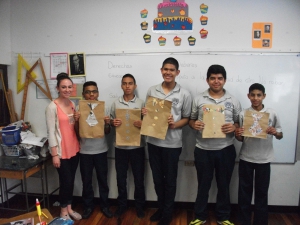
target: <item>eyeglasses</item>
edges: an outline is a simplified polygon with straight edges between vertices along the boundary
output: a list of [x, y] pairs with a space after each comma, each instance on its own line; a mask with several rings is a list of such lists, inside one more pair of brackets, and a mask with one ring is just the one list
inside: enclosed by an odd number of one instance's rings
[[90, 91], [91, 90], [86, 90], [85, 92], [84, 90], [84, 94], [92, 94], [90, 93], [97, 94], [98, 92], [98, 90], [94, 90]]

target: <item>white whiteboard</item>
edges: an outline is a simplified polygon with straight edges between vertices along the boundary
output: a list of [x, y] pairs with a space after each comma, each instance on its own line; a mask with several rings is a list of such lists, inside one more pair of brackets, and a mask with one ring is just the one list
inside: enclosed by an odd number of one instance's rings
[[[229, 55], [172, 55], [180, 62], [180, 75], [176, 78], [178, 83], [190, 91], [193, 97], [207, 89], [206, 74], [208, 67], [213, 64], [219, 64], [224, 66], [227, 72], [227, 81], [224, 87], [226, 90], [239, 99], [243, 108], [247, 108], [251, 105], [247, 95], [249, 87], [252, 83], [261, 83], [265, 86], [267, 95], [264, 101], [265, 107], [269, 107], [275, 109], [279, 116], [283, 129], [283, 139], [279, 141], [274, 138], [275, 158], [275, 162], [282, 163], [294, 163], [296, 146], [298, 115], [300, 60], [298, 56], [254, 55]], [[146, 93], [149, 87], [163, 81], [160, 70], [163, 60], [171, 55], [146, 55], [108, 56], [95, 55], [86, 57], [87, 81], [92, 80], [97, 81], [99, 89], [99, 100], [104, 100], [106, 103], [106, 112], [108, 115], [111, 103], [123, 94], [120, 86], [122, 76], [128, 72], [135, 76], [137, 83], [137, 88], [136, 93], [139, 98], [145, 99]], [[194, 133], [187, 125], [184, 129], [182, 160], [194, 160], [193, 154], [195, 143]], [[239, 153], [240, 143], [237, 142], [236, 147]], [[113, 155], [112, 150], [109, 154]]]

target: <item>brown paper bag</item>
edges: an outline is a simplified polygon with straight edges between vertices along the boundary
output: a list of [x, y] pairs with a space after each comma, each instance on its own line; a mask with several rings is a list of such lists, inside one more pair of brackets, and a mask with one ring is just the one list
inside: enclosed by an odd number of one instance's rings
[[79, 103], [80, 118], [79, 121], [79, 134], [81, 138], [100, 138], [104, 137], [104, 116], [105, 102], [101, 101], [87, 100], [80, 100]]
[[269, 117], [269, 113], [265, 113], [253, 111], [246, 110], [244, 114], [244, 123], [243, 121], [244, 131], [243, 136], [251, 137], [256, 138], [266, 139], [267, 138], [267, 134], [266, 131], [268, 127]]
[[202, 136], [204, 138], [225, 138], [226, 134], [222, 132], [221, 127], [221, 126], [225, 124], [225, 115], [224, 106], [222, 105], [215, 105], [211, 104], [210, 106], [209, 104], [203, 106], [203, 121], [205, 124], [204, 131], [203, 129]]
[[170, 101], [164, 100], [150, 96], [147, 101], [146, 106], [147, 110], [147, 114], [144, 116], [142, 125], [141, 130], [141, 134], [144, 135], [153, 137], [164, 140], [168, 129], [168, 118], [171, 113], [172, 102]]
[[122, 120], [122, 122], [121, 126], [116, 127], [116, 145], [119, 146], [140, 146], [141, 138], [140, 132], [140, 128], [138, 128], [133, 125], [134, 121], [141, 120], [141, 110], [139, 109], [116, 109], [116, 118], [118, 118]]

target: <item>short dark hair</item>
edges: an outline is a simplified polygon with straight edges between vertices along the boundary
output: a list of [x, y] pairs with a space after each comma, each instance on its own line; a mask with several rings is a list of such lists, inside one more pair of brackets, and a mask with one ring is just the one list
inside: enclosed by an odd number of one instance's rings
[[178, 61], [174, 58], [172, 57], [170, 57], [166, 59], [163, 61], [162, 67], [164, 67], [165, 64], [171, 64], [175, 66], [177, 71], [179, 69], [179, 65]]
[[93, 81], [88, 81], [84, 83], [83, 86], [83, 93], [85, 89], [87, 86], [96, 86], [98, 91], [97, 83]]
[[214, 64], [216, 65], [211, 65], [208, 69], [207, 74], [207, 78], [208, 80], [212, 73], [213, 74], [222, 74], [223, 77], [226, 81], [226, 71], [224, 67], [220, 65]]
[[56, 78], [57, 82], [57, 86], [58, 88], [62, 80], [67, 79], [71, 81], [73, 85], [73, 81], [72, 80], [67, 73], [59, 73]]
[[131, 74], [125, 74], [122, 78], [121, 82], [123, 82], [123, 79], [127, 77], [132, 78], [134, 82], [135, 85], [136, 83], [136, 81], [133, 75]]
[[265, 94], [265, 88], [262, 84], [258, 83], [256, 83], [252, 84], [249, 88], [249, 93], [254, 90], [257, 90], [262, 91], [263, 94]]

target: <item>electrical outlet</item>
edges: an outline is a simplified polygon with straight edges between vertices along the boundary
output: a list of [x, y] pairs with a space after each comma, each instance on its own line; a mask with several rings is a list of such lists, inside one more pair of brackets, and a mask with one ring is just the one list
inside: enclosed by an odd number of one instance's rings
[[192, 160], [188, 161], [185, 161], [185, 166], [188, 166], [193, 167], [194, 165], [194, 161], [190, 161]]

